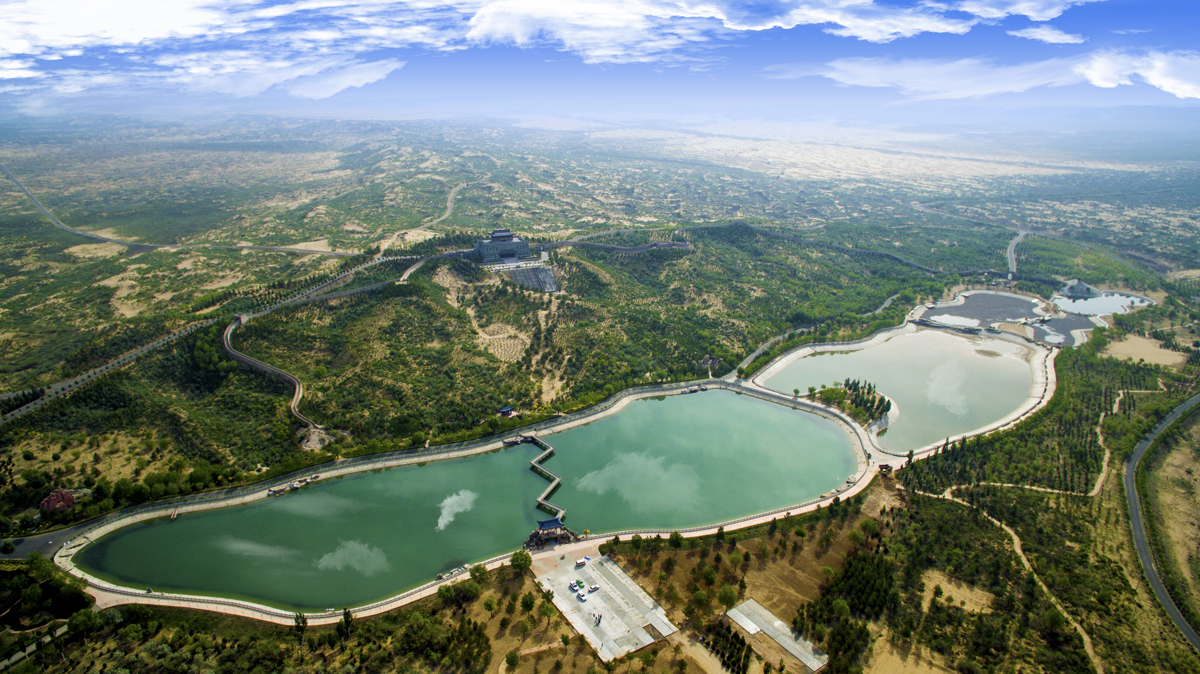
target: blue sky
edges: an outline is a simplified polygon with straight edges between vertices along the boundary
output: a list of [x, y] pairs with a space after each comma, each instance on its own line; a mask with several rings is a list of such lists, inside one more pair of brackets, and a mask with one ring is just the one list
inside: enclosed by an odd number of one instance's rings
[[1200, 93], [1200, 3], [1189, 0], [769, 0], [741, 3], [718, 0], [284, 0], [6, 0], [0, 18], [0, 99], [14, 110], [33, 113], [90, 110], [137, 113], [196, 111], [281, 112], [391, 117], [450, 114], [551, 115], [621, 114], [648, 118], [711, 114], [779, 116], [823, 106], [942, 104], [1004, 107], [1156, 105], [1195, 105]]

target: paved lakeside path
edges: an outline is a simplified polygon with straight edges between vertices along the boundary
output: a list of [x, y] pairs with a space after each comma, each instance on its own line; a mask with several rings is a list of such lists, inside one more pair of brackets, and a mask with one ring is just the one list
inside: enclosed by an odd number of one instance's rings
[[1200, 404], [1199, 393], [1178, 406], [1164, 418], [1137, 444], [1124, 469], [1124, 486], [1128, 507], [1133, 540], [1146, 578], [1166, 614], [1196, 650], [1200, 652], [1200, 637], [1184, 617], [1166, 589], [1155, 566], [1146, 536], [1140, 499], [1137, 490], [1136, 476], [1139, 464], [1151, 446], [1174, 422]]
[[[136, 523], [175, 515], [243, 504], [267, 497], [268, 489], [317, 473], [323, 480], [363, 472], [437, 460], [457, 458], [500, 450], [504, 447], [501, 436], [489, 440], [426, 452], [404, 452], [340, 461], [256, 485], [155, 504], [117, 514], [89, 524], [28, 539], [21, 543], [25, 549], [51, 548], [57, 565], [86, 582], [99, 607], [138, 603], [214, 611], [283, 625], [291, 624], [296, 613], [250, 601], [193, 595], [134, 590], [90, 575], [73, 564], [73, 554], [104, 535]], [[867, 459], [869, 434], [839, 410], [772, 391], [719, 380], [704, 380], [638, 389], [622, 393], [585, 412], [518, 429], [513, 432], [547, 435], [590, 423], [617, 412], [632, 401], [644, 398], [683, 394], [700, 386], [731, 391], [817, 414], [840, 425], [857, 448], [858, 468], [850, 481], [817, 498], [799, 504], [733, 520], [677, 530], [687, 537], [710, 535], [722, 527], [730, 531], [766, 523], [779, 516], [807, 512], [861, 492], [869, 485], [876, 473], [875, 465]], [[435, 593], [438, 585], [462, 581], [462, 575], [440, 581], [435, 581], [381, 601], [350, 609], [357, 616], [368, 616], [386, 612]], [[590, 535], [581, 541], [594, 545], [615, 535], [668, 535], [676, 530], [649, 530], [639, 529]], [[340, 619], [340, 613], [306, 613], [311, 625], [331, 624]], [[480, 562], [491, 569], [506, 562], [511, 553]], [[558, 546], [534, 555], [562, 554]], [[45, 540], [52, 536], [56, 546]]]
[[[57, 564], [87, 582], [100, 607], [139, 603], [190, 608], [242, 616], [282, 625], [291, 624], [295, 613], [253, 602], [204, 596], [137, 591], [88, 575], [72, 563], [73, 554], [106, 533], [137, 522], [206, 509], [226, 507], [266, 497], [268, 489], [318, 472], [323, 479], [421, 462], [468, 456], [503, 449], [501, 436], [487, 440], [421, 452], [403, 452], [350, 459], [309, 469], [264, 483], [149, 506], [110, 516], [101, 520], [23, 541], [17, 555], [36, 549], [53, 553]], [[513, 433], [548, 435], [586, 424], [617, 412], [632, 401], [642, 398], [681, 394], [698, 386], [732, 391], [819, 415], [840, 425], [857, 447], [858, 469], [848, 483], [807, 502], [725, 522], [678, 530], [686, 537], [712, 535], [720, 526], [729, 531], [760, 525], [778, 517], [805, 513], [860, 493], [868, 487], [878, 472], [877, 462], [868, 459], [868, 453], [879, 450], [872, 432], [863, 428], [840, 411], [809, 400], [768, 389], [752, 381], [730, 381], [712, 379], [631, 389], [582, 412], [517, 429]], [[458, 582], [463, 575], [441, 581], [435, 581], [379, 602], [351, 609], [355, 615], [366, 616], [387, 612], [435, 593], [440, 584]], [[578, 544], [596, 544], [615, 535], [669, 535], [672, 531], [639, 529], [590, 535]], [[1052, 376], [1043, 379], [1043, 391], [1035, 408], [1039, 408], [1052, 396], [1055, 382]], [[306, 615], [313, 625], [337, 622], [338, 615], [315, 613]], [[510, 553], [481, 562], [491, 568], [507, 563]], [[1001, 426], [1010, 427], [1032, 411], [1028, 410]], [[1045, 361], [1049, 372], [1055, 350], [1050, 350]], [[535, 555], [563, 553], [556, 547]], [[971, 435], [997, 430], [989, 427]], [[872, 342], [876, 335], [862, 342]]]

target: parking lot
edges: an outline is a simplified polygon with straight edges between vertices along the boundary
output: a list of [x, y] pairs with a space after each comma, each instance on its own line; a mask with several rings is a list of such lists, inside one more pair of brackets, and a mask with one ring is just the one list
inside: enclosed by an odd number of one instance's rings
[[[669, 622], [663, 609], [615, 564], [606, 557], [595, 557], [584, 566], [576, 566], [574, 556], [568, 554], [562, 558], [540, 559], [534, 569], [540, 583], [554, 592], [553, 602], [566, 617], [574, 629], [583, 635], [605, 662], [642, 648], [676, 631], [676, 627]], [[586, 601], [581, 601], [569, 586], [576, 578], [583, 581]], [[599, 585], [599, 590], [587, 592], [592, 585]]]

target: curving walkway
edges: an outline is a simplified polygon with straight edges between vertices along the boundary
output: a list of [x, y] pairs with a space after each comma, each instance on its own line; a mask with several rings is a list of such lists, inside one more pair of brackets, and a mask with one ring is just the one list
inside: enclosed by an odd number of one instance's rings
[[[1136, 489], [1136, 473], [1138, 464], [1154, 441], [1185, 413], [1200, 405], [1200, 393], [1178, 406], [1139, 442], [1132, 456], [1125, 466], [1125, 490], [1129, 508], [1132, 533], [1138, 555], [1150, 585], [1167, 615], [1193, 647], [1200, 651], [1200, 638], [1183, 617], [1166, 590], [1156, 570], [1145, 534], [1140, 502]], [[1029, 490], [1038, 492], [1094, 498], [1100, 494], [1105, 483], [1112, 451], [1105, 445], [1101, 431], [1106, 412], [1102, 413], [1096, 430], [1099, 441], [1105, 452], [1103, 463], [1093, 488], [1087, 494], [1032, 485], [1007, 483], [983, 482], [970, 485], [952, 485], [940, 494], [911, 490], [917, 494], [946, 500], [974, 509], [978, 507], [953, 495], [957, 490], [974, 486], [986, 486]], [[1083, 640], [1087, 654], [1097, 672], [1103, 674], [1103, 666], [1085, 629], [1070, 614], [1042, 581], [1023, 552], [1020, 539], [1012, 528], [994, 518], [984, 510], [978, 509], [987, 519], [1005, 531], [1012, 539], [1015, 552], [1057, 609], [1064, 615]], [[1146, 393], [1155, 391], [1121, 390], [1115, 398], [1112, 413], [1117, 413], [1125, 393]]]
[[[1062, 604], [1049, 590], [1035, 570], [1023, 551], [1021, 540], [1012, 528], [996, 519], [985, 511], [979, 510], [986, 518], [1010, 536], [1014, 550], [1025, 568], [1034, 578], [1038, 585], [1058, 611], [1062, 614], [1080, 636], [1084, 644], [1085, 650], [1097, 674], [1104, 674], [1103, 664], [1096, 653], [1091, 638], [1082, 625], [1075, 620]], [[925, 496], [946, 500], [974, 509], [972, 504], [952, 496], [951, 491], [959, 487], [950, 487], [941, 495], [914, 490], [911, 492]], [[1043, 491], [1056, 491], [1034, 487], [1023, 487]], [[1000, 486], [1019, 486], [1017, 485], [996, 485]]]

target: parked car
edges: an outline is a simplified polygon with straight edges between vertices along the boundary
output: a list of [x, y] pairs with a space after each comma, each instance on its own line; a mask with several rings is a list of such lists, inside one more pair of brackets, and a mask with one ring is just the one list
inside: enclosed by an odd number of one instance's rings
[[599, 591], [600, 587], [597, 583], [596, 585], [592, 585], [588, 590], [589, 593]]
[[582, 591], [577, 593], [577, 599], [582, 602], [586, 602], [587, 600], [587, 595], [583, 592]]
[[579, 590], [579, 586], [574, 582], [570, 582], [569, 589], [573, 592], [575, 592]]

